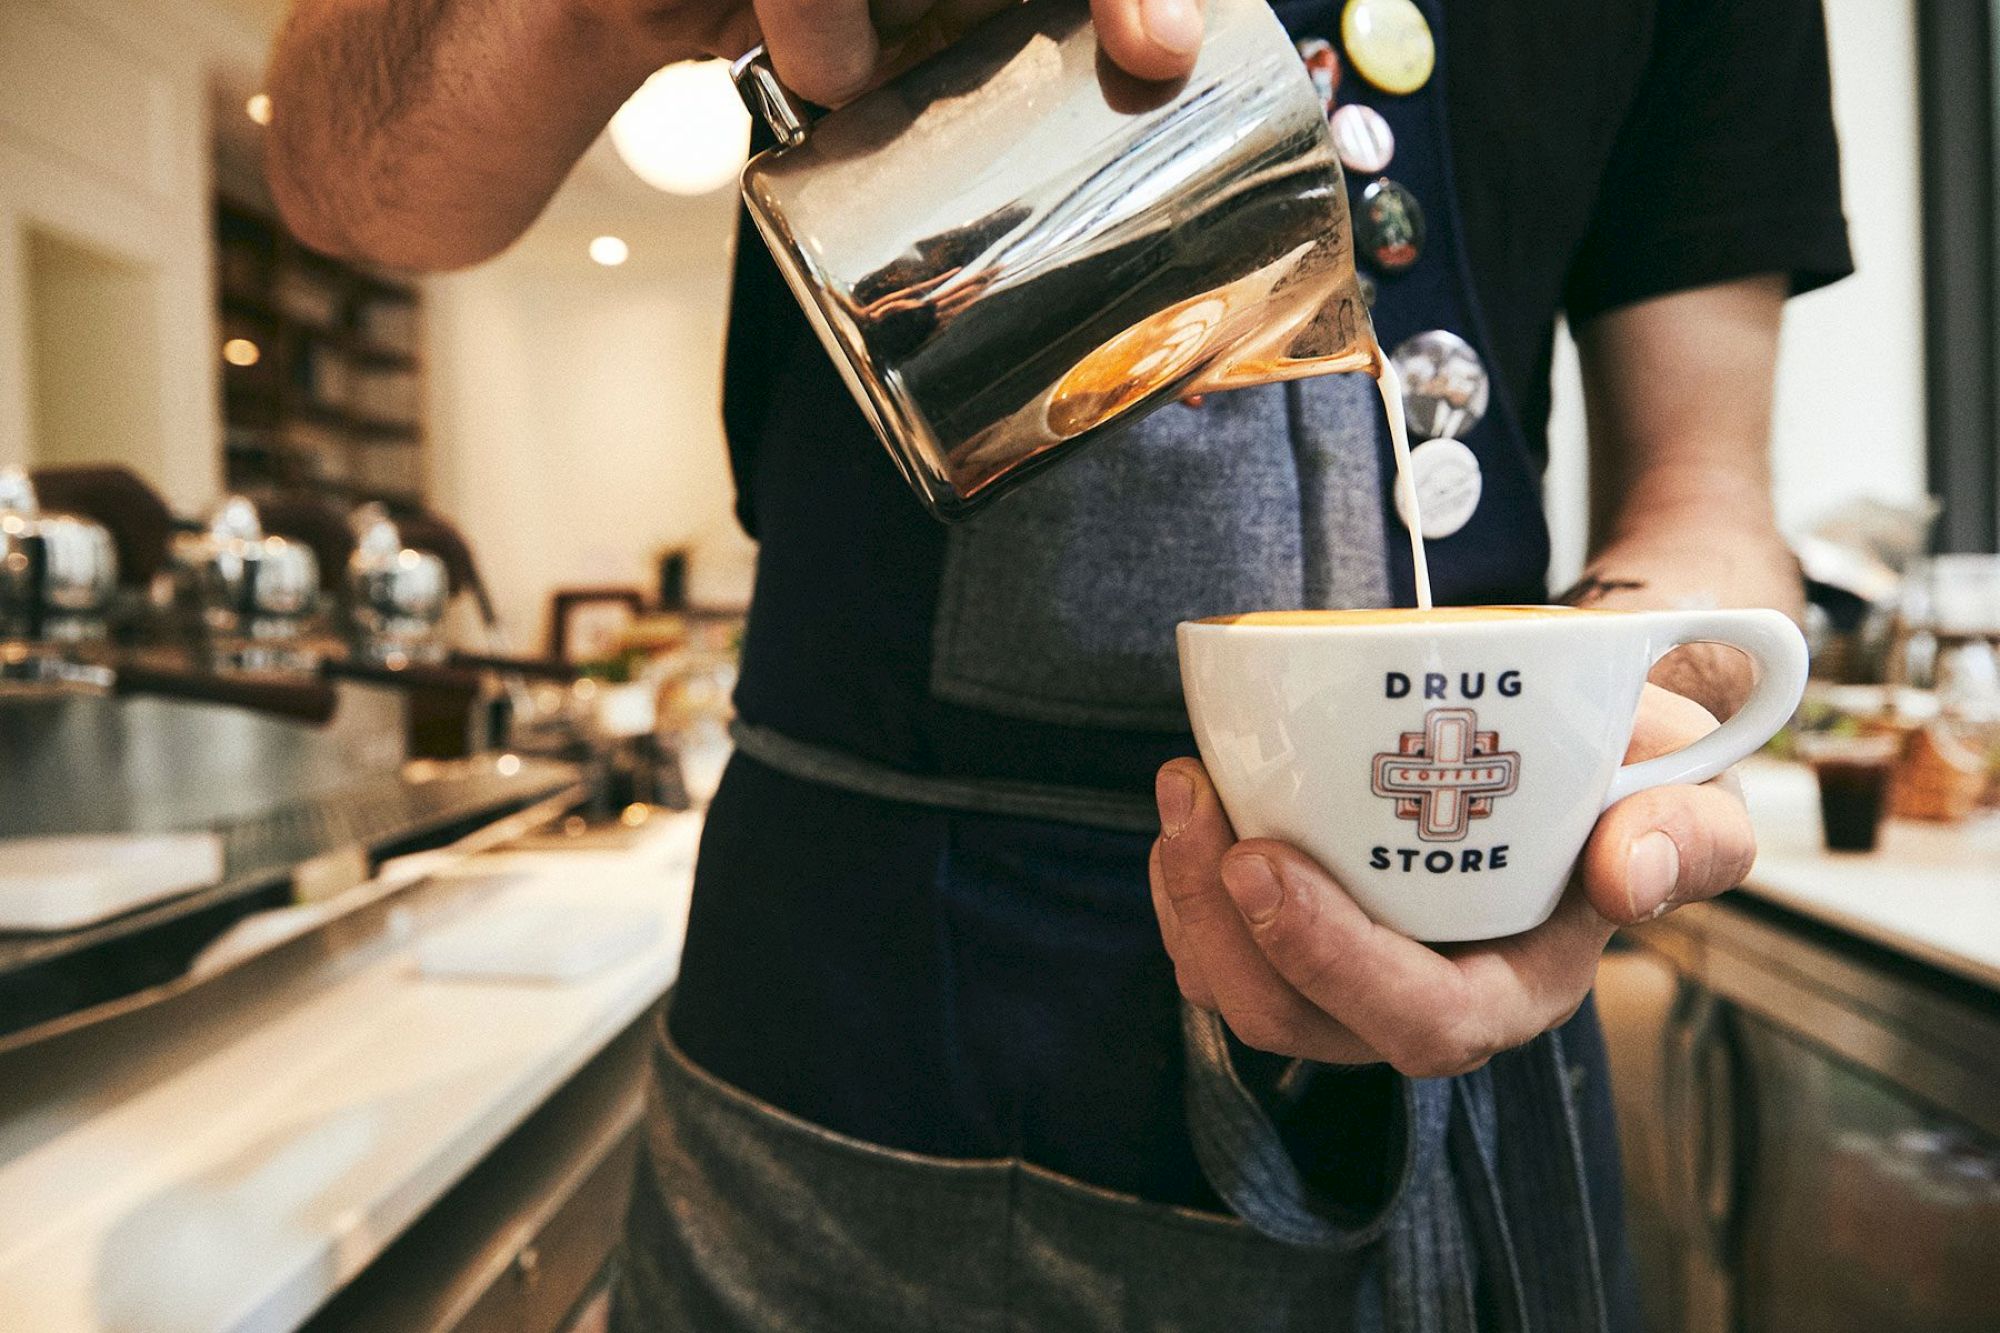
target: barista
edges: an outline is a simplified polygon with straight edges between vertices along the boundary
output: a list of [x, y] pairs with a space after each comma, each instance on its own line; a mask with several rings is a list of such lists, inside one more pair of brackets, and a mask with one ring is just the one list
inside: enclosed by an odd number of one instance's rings
[[[1606, 813], [1558, 915], [1527, 936], [1440, 953], [1370, 928], [1335, 882], [1289, 848], [1235, 841], [1191, 747], [1173, 665], [1174, 622], [1249, 607], [1407, 603], [1411, 587], [1371, 384], [1348, 375], [1211, 396], [1092, 447], [965, 524], [943, 529], [909, 496], [757, 244], [739, 245], [724, 406], [743, 520], [762, 545], [739, 699], [739, 750], [708, 817], [683, 973], [659, 1051], [647, 1166], [636, 1188], [617, 1316], [626, 1329], [1305, 1328], [1635, 1327], [1603, 1052], [1587, 989], [1612, 927], [1734, 886], [1754, 852], [1742, 803], [1727, 784], [1647, 791]], [[1576, 330], [1589, 389], [1599, 541], [1577, 599], [1605, 605], [1798, 605], [1799, 587], [1771, 516], [1767, 439], [1781, 303], [1848, 271], [1819, 0], [1282, 0], [1277, 6], [1336, 116], [1381, 339], [1442, 401], [1417, 408], [1440, 601], [1542, 601], [1548, 543], [1539, 505], [1555, 319]], [[418, 268], [475, 263], [518, 235], [628, 92], [663, 61], [769, 43], [779, 74], [808, 99], [837, 104], [967, 20], [978, 4], [845, 0], [298, 0], [274, 67], [273, 185], [292, 225], [320, 248]], [[1674, 749], [1734, 704], [1742, 684], [1722, 657], [1685, 655], [1642, 704], [1634, 755]], [[1105, 53], [1143, 78], [1178, 77], [1197, 53], [1191, 0], [1098, 0]]]

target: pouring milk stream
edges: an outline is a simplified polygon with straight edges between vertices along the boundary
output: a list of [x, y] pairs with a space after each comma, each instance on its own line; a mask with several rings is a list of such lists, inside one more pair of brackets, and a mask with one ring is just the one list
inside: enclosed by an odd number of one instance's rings
[[1400, 378], [1389, 358], [1381, 353], [1378, 343], [1374, 371], [1385, 412], [1396, 464], [1396, 484], [1403, 510], [1408, 516], [1407, 525], [1411, 546], [1417, 609], [1429, 612], [1433, 606], [1420, 503], [1411, 462], [1403, 394]]

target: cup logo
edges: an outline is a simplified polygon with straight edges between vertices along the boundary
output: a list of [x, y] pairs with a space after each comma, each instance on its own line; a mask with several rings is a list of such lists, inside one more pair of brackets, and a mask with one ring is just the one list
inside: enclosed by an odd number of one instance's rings
[[1430, 842], [1455, 842], [1465, 839], [1472, 819], [1490, 816], [1496, 798], [1516, 791], [1521, 760], [1518, 752], [1500, 751], [1497, 731], [1479, 731], [1475, 709], [1439, 708], [1427, 711], [1423, 731], [1400, 733], [1397, 750], [1374, 755], [1372, 790], [1376, 796], [1394, 800], [1396, 817], [1416, 821], [1418, 838]]

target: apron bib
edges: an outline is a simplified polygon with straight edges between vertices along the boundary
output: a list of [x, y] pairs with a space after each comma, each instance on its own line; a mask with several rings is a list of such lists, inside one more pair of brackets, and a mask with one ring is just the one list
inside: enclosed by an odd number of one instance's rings
[[950, 530], [934, 630], [931, 687], [941, 700], [1007, 716], [1076, 726], [1173, 730], [1186, 727], [1172, 628], [1181, 620], [1269, 607], [1385, 605], [1389, 592], [1378, 494], [1383, 484], [1371, 429], [1380, 409], [1371, 380], [1344, 376], [1214, 395], [1202, 408], [1169, 407], [1061, 465]]

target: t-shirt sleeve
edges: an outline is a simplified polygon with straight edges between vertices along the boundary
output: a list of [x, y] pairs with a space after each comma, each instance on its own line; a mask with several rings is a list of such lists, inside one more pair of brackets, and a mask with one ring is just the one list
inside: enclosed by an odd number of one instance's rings
[[1837, 280], [1853, 270], [1841, 200], [1838, 145], [1832, 115], [1825, 23], [1820, 0], [1662, 0], [1652, 60], [1613, 147], [1592, 219], [1567, 278], [1565, 302], [1572, 323], [1641, 299], [1764, 273], [1785, 273], [1795, 295]]

